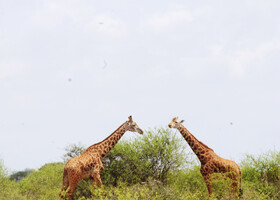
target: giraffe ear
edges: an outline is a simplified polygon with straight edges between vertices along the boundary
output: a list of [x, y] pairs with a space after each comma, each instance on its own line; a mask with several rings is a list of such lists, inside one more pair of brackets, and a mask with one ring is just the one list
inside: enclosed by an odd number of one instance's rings
[[180, 123], [182, 123], [186, 120], [181, 120]]
[[130, 116], [128, 117], [129, 121], [132, 121], [132, 116]]

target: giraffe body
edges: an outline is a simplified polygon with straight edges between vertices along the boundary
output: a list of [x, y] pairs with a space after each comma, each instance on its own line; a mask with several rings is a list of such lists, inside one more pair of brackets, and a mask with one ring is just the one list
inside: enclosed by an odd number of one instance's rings
[[203, 177], [207, 187], [210, 197], [212, 194], [212, 181], [216, 178], [214, 173], [220, 173], [225, 176], [232, 180], [232, 191], [236, 196], [238, 193], [238, 182], [241, 189], [241, 171], [239, 166], [233, 161], [222, 158], [215, 153], [213, 149], [209, 148], [209, 147], [198, 140], [181, 124], [185, 120], [179, 121], [177, 117], [170, 122], [168, 126], [171, 128], [177, 128], [182, 135], [190, 146], [192, 150], [196, 155], [200, 161], [201, 165], [200, 171]]
[[87, 148], [80, 156], [70, 159], [65, 166], [63, 174], [63, 184], [60, 195], [60, 198], [63, 199], [62, 191], [69, 189], [66, 195], [68, 200], [72, 200], [73, 193], [79, 181], [86, 178], [90, 178], [94, 182], [96, 183], [98, 187], [102, 186], [102, 181], [100, 176], [101, 172], [104, 168], [101, 160], [116, 144], [126, 131], [139, 132], [137, 133], [143, 134], [143, 132], [133, 120], [132, 122], [132, 117], [130, 116], [128, 121], [123, 124], [114, 132], [108, 137], [104, 140]]

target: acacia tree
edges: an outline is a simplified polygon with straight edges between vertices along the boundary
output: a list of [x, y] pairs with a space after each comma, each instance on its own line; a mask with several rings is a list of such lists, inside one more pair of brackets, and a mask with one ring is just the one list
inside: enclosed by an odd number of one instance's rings
[[65, 151], [67, 152], [63, 155], [63, 159], [65, 163], [66, 162], [70, 159], [78, 156], [82, 154], [86, 149], [81, 143], [77, 143], [79, 144], [71, 144], [67, 146], [66, 145]]
[[161, 129], [151, 129], [145, 132], [143, 136], [138, 137], [133, 140], [124, 140], [117, 144], [114, 149], [105, 156], [103, 160], [104, 167], [103, 180], [109, 184], [116, 185], [119, 180], [132, 184], [132, 183], [143, 182], [150, 178], [152, 178], [161, 181], [162, 183], [166, 183], [167, 175], [170, 170], [174, 170], [182, 168], [187, 164], [188, 153], [186, 153], [185, 147], [183, 139], [169, 129], [159, 128]]

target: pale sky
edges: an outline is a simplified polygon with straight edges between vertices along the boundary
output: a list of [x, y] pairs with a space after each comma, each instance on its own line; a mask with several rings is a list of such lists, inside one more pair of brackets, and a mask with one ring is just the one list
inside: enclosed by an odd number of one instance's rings
[[[218, 155], [238, 162], [247, 154], [257, 155], [268, 150], [280, 150], [280, 128], [279, 124], [280, 104], [280, 1], [275, 0], [199, 1], [144, 1], [107, 0], [103, 1], [91, 0], [29, 0], [25, 1], [13, 0], [6, 1], [2, 0], [0, 6], [0, 157], [9, 171], [38, 168], [46, 163], [62, 161], [65, 146], [78, 142], [88, 146], [104, 139], [122, 124], [130, 114], [143, 130], [156, 127], [166, 127], [174, 116], [185, 120], [184, 125], [201, 141], [213, 149]], [[136, 133], [126, 132], [125, 137], [133, 135], [138, 138]]]

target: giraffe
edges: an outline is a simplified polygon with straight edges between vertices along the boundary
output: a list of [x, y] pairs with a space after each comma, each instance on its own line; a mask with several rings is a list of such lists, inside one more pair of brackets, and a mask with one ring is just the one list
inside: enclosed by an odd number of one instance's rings
[[167, 125], [171, 128], [179, 129], [179, 131], [182, 135], [190, 146], [192, 150], [196, 155], [201, 163], [201, 167], [200, 171], [203, 177], [207, 187], [210, 198], [212, 195], [212, 180], [216, 177], [212, 176], [216, 173], [220, 173], [224, 175], [232, 180], [232, 191], [236, 197], [238, 194], [238, 180], [239, 182], [240, 192], [241, 190], [241, 171], [238, 165], [233, 161], [222, 158], [216, 154], [213, 150], [203, 143], [195, 138], [182, 124], [184, 120], [179, 121], [178, 117], [176, 117]]
[[71, 159], [66, 163], [63, 174], [63, 184], [60, 195], [60, 199], [64, 199], [62, 192], [67, 190], [69, 186], [69, 189], [66, 195], [68, 200], [72, 200], [72, 198], [75, 188], [79, 181], [88, 177], [97, 184], [98, 187], [102, 186], [102, 182], [100, 174], [104, 167], [101, 160], [116, 144], [124, 134], [126, 131], [137, 132], [143, 135], [143, 132], [136, 123], [132, 120], [132, 116], [129, 116], [128, 120], [124, 123], [116, 130], [112, 134], [102, 141], [93, 145], [89, 147], [79, 156]]

